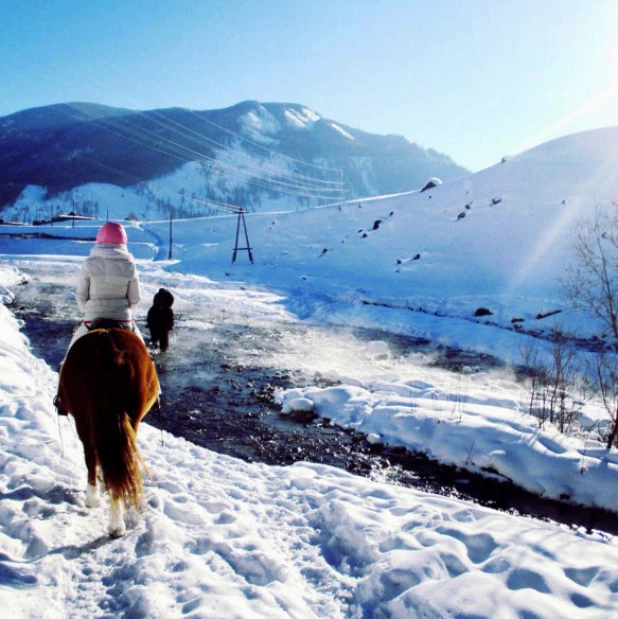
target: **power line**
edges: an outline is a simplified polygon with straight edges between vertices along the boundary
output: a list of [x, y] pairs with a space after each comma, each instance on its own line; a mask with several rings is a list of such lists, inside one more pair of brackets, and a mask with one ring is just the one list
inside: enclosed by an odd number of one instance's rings
[[[149, 112], [137, 111], [128, 111], [153, 122], [153, 116], [158, 125], [178, 136], [190, 139], [199, 147], [213, 145], [220, 148], [232, 161], [242, 162], [248, 169], [243, 169], [234, 164], [214, 158], [195, 148], [191, 148], [168, 138], [164, 138], [145, 128], [138, 131], [110, 118], [102, 118], [89, 113], [86, 108], [68, 103], [67, 106], [78, 111], [104, 130], [181, 162], [189, 160], [197, 160], [213, 166], [213, 170], [222, 169], [226, 174], [241, 178], [261, 188], [278, 193], [321, 201], [344, 200], [346, 191], [344, 182], [317, 178], [282, 168], [271, 163], [257, 161], [247, 155], [243, 154], [168, 117], [155, 109]], [[283, 160], [318, 170], [338, 172], [341, 177], [341, 170], [300, 160], [273, 150], [235, 133], [202, 115], [190, 110], [183, 111], [239, 140]], [[54, 87], [53, 83], [39, 74], [26, 68], [25, 70], [38, 79]], [[89, 159], [104, 168], [112, 169], [114, 167]], [[117, 171], [127, 178], [131, 176], [124, 171]], [[271, 175], [265, 177], [264, 172]], [[14, 51], [13, 46], [7, 46]], [[55, 65], [48, 65], [53, 69]]]
[[[162, 126], [169, 122], [174, 125], [184, 132], [196, 136], [196, 141], [205, 145], [212, 144], [225, 150], [229, 150], [238, 159], [243, 160], [255, 165], [255, 161], [250, 157], [231, 149], [226, 145], [219, 142], [167, 117], [157, 110], [152, 110], [147, 113], [160, 117]], [[262, 149], [269, 153], [281, 158], [294, 162], [324, 170], [339, 172], [341, 170], [318, 165], [295, 159], [281, 153], [265, 147], [234, 133], [192, 110], [183, 109], [183, 112], [194, 116], [202, 122], [208, 123], [242, 141]], [[343, 185], [343, 181], [330, 181], [326, 179], [319, 179], [287, 170], [283, 173], [292, 177], [326, 184]], [[266, 167], [272, 168], [276, 173], [281, 174], [281, 168], [266, 165]]]
[[[139, 131], [122, 123], [106, 118], [91, 116], [93, 124], [123, 139], [127, 139], [137, 144], [158, 152], [182, 162], [199, 160], [211, 163], [218, 167], [226, 169], [231, 175], [240, 177], [252, 183], [267, 189], [296, 196], [332, 201], [337, 195], [341, 197], [344, 192], [344, 183], [340, 181], [340, 186], [334, 188], [314, 186], [298, 182], [294, 183], [262, 176], [256, 176], [229, 163], [214, 158], [169, 139], [158, 136], [148, 129], [143, 128]], [[84, 111], [71, 104], [72, 108], [84, 113]], [[253, 164], [258, 167], [261, 165], [257, 162]], [[322, 195], [328, 193], [334, 195]]]
[[233, 165], [217, 159], [168, 139], [159, 137], [147, 130], [137, 132], [133, 129], [122, 124], [106, 118], [102, 119], [96, 118], [93, 122], [122, 138], [130, 140], [142, 146], [152, 149], [181, 162], [198, 160], [204, 162], [209, 162], [220, 168], [224, 168], [231, 176], [237, 176], [263, 188], [294, 196], [333, 201], [337, 196], [342, 196], [344, 189], [343, 183], [338, 188], [331, 188], [315, 186], [298, 183], [294, 184], [283, 180], [261, 176], [256, 176]]

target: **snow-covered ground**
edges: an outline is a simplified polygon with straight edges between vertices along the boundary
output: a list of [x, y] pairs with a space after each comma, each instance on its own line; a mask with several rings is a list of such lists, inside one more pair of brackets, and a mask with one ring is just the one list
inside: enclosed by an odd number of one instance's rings
[[[618, 548], [612, 536], [562, 527], [356, 477], [323, 466], [300, 464], [285, 468], [245, 464], [192, 445], [141, 425], [139, 443], [153, 476], [147, 487], [147, 508], [123, 539], [111, 541], [104, 535], [105, 510], [84, 510], [85, 469], [79, 443], [64, 419], [59, 427], [51, 403], [58, 376], [30, 352], [8, 307], [0, 306], [0, 493], [0, 597], [13, 616], [267, 617], [498, 617], [609, 617], [618, 613]], [[513, 328], [512, 318], [522, 319], [523, 330], [543, 334], [558, 325], [588, 336], [600, 327], [566, 306], [558, 279], [570, 257], [569, 242], [578, 219], [616, 194], [615, 131], [591, 132], [539, 147], [471, 177], [430, 190], [297, 213], [273, 213], [246, 217], [255, 263], [242, 251], [231, 265], [237, 220], [229, 217], [173, 222], [173, 259], [167, 261], [169, 222], [143, 222], [129, 227], [130, 248], [138, 258], [146, 293], [142, 311], [159, 283], [173, 290], [181, 307], [197, 303], [230, 304], [257, 320], [268, 311], [290, 319], [368, 326], [491, 354], [518, 363], [527, 336]], [[279, 394], [284, 411], [304, 407], [368, 434], [372, 439], [424, 450], [437, 459], [504, 476], [539, 494], [618, 511], [618, 456], [590, 434], [563, 435], [527, 415], [527, 393], [508, 371], [487, 372], [471, 366], [457, 375], [430, 367], [426, 358], [411, 355], [406, 364], [392, 364], [387, 344], [378, 338], [362, 352], [306, 343], [306, 366], [340, 382], [336, 387], [295, 389]], [[23, 259], [45, 261], [49, 275], [68, 281], [91, 246], [91, 239], [101, 222], [86, 225], [20, 228], [20, 232], [51, 235], [62, 238], [0, 238], [0, 279], [7, 302], [21, 275], [16, 267]], [[604, 417], [593, 400], [583, 408], [583, 421], [592, 426]], [[488, 318], [473, 317], [479, 306], [492, 310]], [[538, 339], [541, 353], [549, 344]]]
[[[0, 305], [0, 463], [0, 604], [9, 617], [81, 617], [106, 616], [157, 617], [416, 617], [474, 616], [483, 617], [609, 617], [618, 611], [618, 545], [613, 537], [501, 513], [467, 503], [361, 478], [325, 466], [300, 464], [285, 468], [246, 463], [208, 451], [142, 424], [138, 444], [153, 476], [146, 486], [147, 506], [141, 517], [133, 515], [127, 536], [113, 541], [106, 536], [106, 508], [84, 509], [85, 466], [79, 441], [68, 420], [58, 423], [50, 401], [58, 376], [43, 362], [33, 357], [9, 308]], [[349, 405], [351, 395], [370, 404], [376, 399], [348, 385], [337, 391], [305, 394], [335, 410], [335, 399]], [[376, 393], [398, 389], [407, 406], [418, 398], [395, 380], [382, 376]], [[179, 276], [179, 298], [194, 298], [197, 289], [213, 282]], [[519, 429], [504, 421], [514, 444], [523, 447], [530, 438], [528, 425], [523, 420]], [[512, 396], [492, 394], [492, 415], [497, 419], [512, 407]], [[0, 273], [2, 284], [11, 289], [21, 276], [5, 261]], [[257, 316], [264, 312], [264, 299], [247, 294], [243, 301], [248, 312], [255, 303]], [[481, 404], [478, 396], [458, 425], [464, 425]], [[383, 346], [373, 343], [375, 354], [384, 354]], [[427, 396], [428, 384], [414, 386]]]

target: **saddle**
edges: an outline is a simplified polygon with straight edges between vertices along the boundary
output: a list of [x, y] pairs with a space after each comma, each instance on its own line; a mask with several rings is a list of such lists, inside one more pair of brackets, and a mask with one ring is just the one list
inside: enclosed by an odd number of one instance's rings
[[87, 325], [86, 325], [90, 331], [101, 329], [125, 329], [133, 332], [132, 324], [131, 322], [121, 321], [116, 320], [107, 318], [96, 318]]

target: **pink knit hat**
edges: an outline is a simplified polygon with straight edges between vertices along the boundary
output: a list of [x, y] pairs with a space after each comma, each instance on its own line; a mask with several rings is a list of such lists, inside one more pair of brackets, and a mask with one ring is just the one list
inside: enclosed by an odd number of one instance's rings
[[127, 245], [127, 236], [124, 228], [121, 224], [113, 222], [108, 222], [100, 228], [97, 234], [96, 241], [97, 244], [106, 244]]

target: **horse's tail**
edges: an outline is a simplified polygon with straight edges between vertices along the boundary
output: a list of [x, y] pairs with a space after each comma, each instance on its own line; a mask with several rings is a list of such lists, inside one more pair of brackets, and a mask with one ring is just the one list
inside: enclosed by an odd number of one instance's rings
[[132, 505], [139, 509], [143, 494], [142, 477], [140, 466], [143, 462], [136, 444], [136, 433], [129, 417], [127, 394], [131, 393], [131, 381], [134, 369], [122, 351], [116, 346], [112, 331], [101, 331], [100, 346], [96, 355], [95, 370], [101, 380], [92, 382], [100, 386], [99, 393], [95, 394], [94, 402], [98, 402], [92, 419], [93, 441], [106, 488], [117, 498], [122, 498], [127, 505]]

